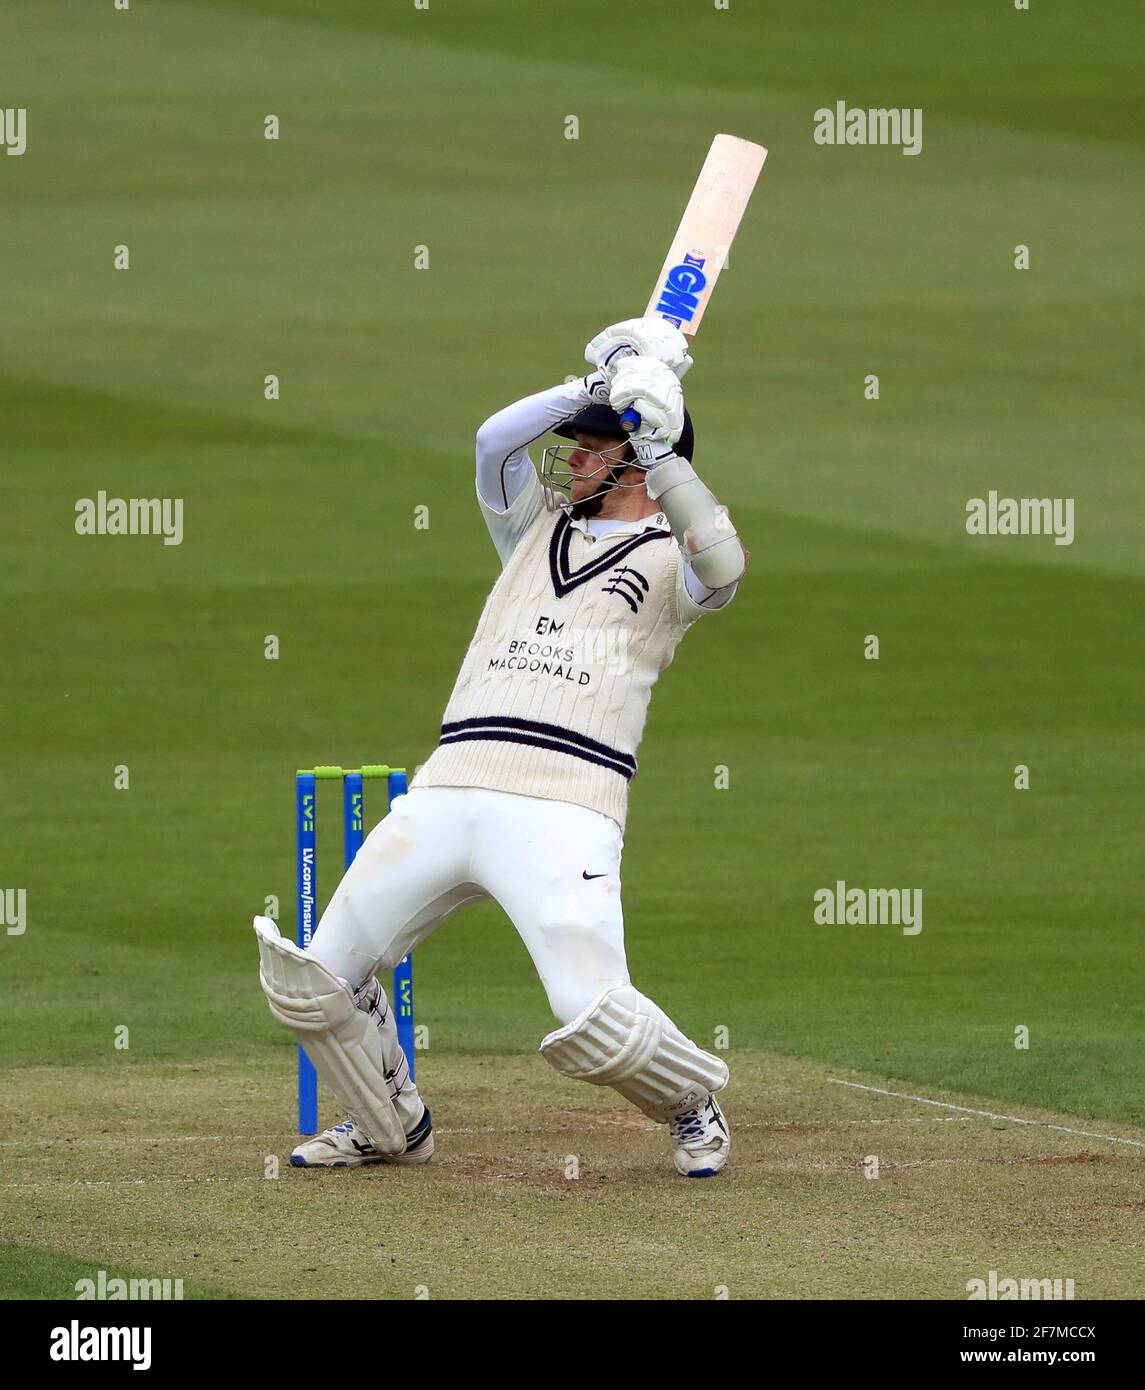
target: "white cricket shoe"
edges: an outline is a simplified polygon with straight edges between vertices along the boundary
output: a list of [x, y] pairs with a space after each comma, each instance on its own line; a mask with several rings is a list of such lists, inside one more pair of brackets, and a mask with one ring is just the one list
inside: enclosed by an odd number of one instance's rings
[[714, 1177], [727, 1163], [731, 1145], [730, 1133], [724, 1116], [714, 1095], [710, 1095], [702, 1106], [674, 1117], [668, 1124], [675, 1165], [680, 1174], [689, 1177]]
[[406, 1148], [401, 1154], [385, 1154], [377, 1151], [368, 1137], [349, 1120], [306, 1141], [295, 1148], [290, 1155], [290, 1165], [298, 1167], [349, 1167], [376, 1163], [413, 1164], [428, 1162], [435, 1151], [430, 1110], [424, 1107], [422, 1117], [406, 1137]]

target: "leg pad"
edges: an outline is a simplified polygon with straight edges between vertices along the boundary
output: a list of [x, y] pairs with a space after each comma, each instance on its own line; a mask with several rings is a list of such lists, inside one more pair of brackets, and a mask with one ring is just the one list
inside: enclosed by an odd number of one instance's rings
[[541, 1053], [561, 1074], [593, 1084], [610, 1086], [655, 1121], [665, 1123], [675, 1115], [702, 1104], [708, 1095], [725, 1087], [730, 1076], [724, 1061], [699, 1049], [691, 1040], [668, 1033], [647, 999], [629, 985], [608, 990], [571, 1023], [545, 1037], [540, 1046]]
[[381, 1036], [373, 1020], [355, 1005], [353, 990], [314, 958], [280, 935], [275, 923], [267, 917], [255, 917], [254, 926], [260, 953], [260, 981], [273, 1016], [293, 1033], [305, 1049], [321, 1079], [332, 1089], [349, 1117], [381, 1153], [402, 1153], [406, 1140], [400, 1120], [390, 1098], [390, 1081], [386, 1073]]

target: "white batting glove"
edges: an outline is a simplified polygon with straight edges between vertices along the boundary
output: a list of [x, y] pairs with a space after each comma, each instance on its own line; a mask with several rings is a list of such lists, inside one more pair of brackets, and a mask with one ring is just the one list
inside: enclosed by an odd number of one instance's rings
[[584, 385], [592, 400], [597, 403], [607, 404], [609, 399], [609, 379], [604, 373], [598, 371], [583, 378]]
[[632, 355], [645, 356], [665, 363], [680, 380], [694, 361], [688, 354], [688, 341], [680, 330], [661, 318], [651, 316], [625, 321], [610, 326], [594, 337], [585, 349], [585, 358], [610, 380], [622, 361]]
[[611, 407], [620, 414], [630, 406], [640, 414], [640, 424], [631, 441], [639, 463], [646, 468], [654, 465], [665, 453], [664, 444], [675, 444], [682, 432], [684, 424], [684, 400], [678, 378], [671, 368], [661, 361], [641, 356], [629, 356], [619, 363], [614, 374], [609, 399]]

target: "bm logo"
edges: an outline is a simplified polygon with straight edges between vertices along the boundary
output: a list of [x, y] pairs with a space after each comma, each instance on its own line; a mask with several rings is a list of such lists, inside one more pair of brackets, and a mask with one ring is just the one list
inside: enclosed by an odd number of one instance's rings
[[699, 304], [699, 296], [707, 286], [707, 278], [704, 272], [705, 258], [688, 252], [681, 263], [671, 267], [664, 279], [655, 312], [680, 328], [692, 319]]

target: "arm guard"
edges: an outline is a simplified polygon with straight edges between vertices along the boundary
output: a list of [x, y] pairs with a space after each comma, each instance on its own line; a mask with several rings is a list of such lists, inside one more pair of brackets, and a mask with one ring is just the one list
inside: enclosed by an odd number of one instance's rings
[[743, 574], [746, 567], [744, 552], [728, 513], [698, 477], [689, 461], [673, 455], [649, 470], [646, 480], [648, 495], [658, 503], [699, 580], [713, 590], [734, 584]]

